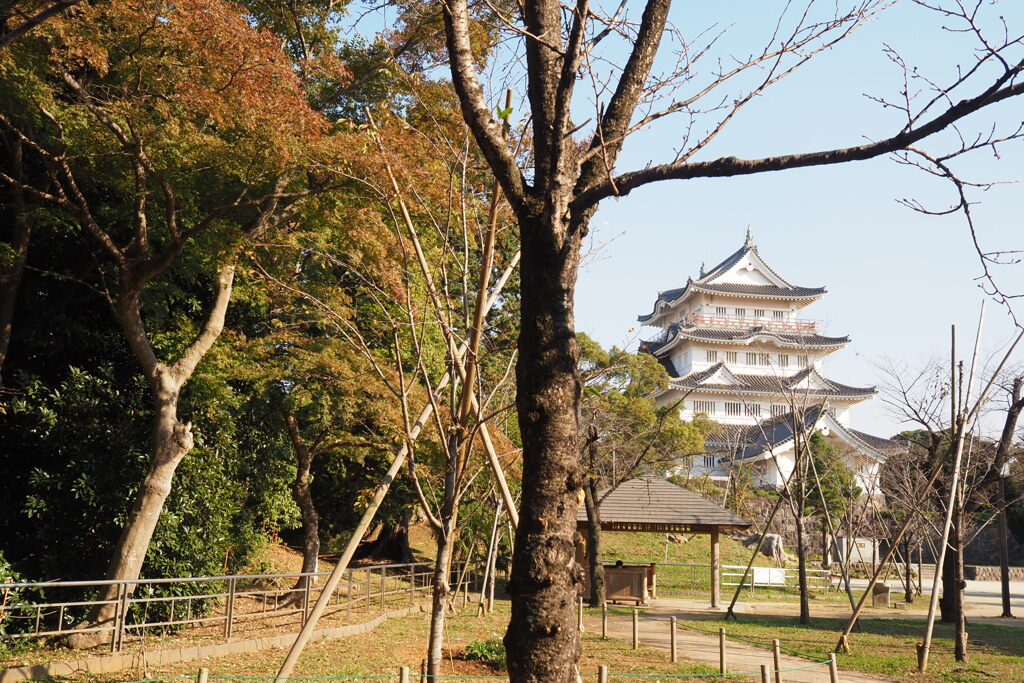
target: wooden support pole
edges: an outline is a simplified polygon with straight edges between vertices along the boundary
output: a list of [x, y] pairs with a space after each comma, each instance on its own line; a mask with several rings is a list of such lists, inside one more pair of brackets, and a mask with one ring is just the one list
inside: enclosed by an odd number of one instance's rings
[[409, 675], [410, 673], [409, 667], [405, 666], [401, 666], [399, 674], [399, 683], [410, 683]]
[[205, 667], [201, 667], [198, 671], [196, 683], [207, 683], [209, 674], [209, 670]]
[[760, 668], [760, 677], [761, 683], [770, 683], [769, 675], [767, 665], [761, 663]]
[[608, 683], [608, 670], [606, 665], [599, 665], [598, 672], [598, 683]]
[[583, 617], [584, 613], [583, 598], [579, 596], [578, 601], [578, 630], [582, 633], [584, 630]]
[[839, 683], [839, 677], [836, 658], [836, 653], [832, 652], [831, 651], [828, 666], [829, 671], [830, 683]]
[[608, 608], [606, 602], [602, 604], [602, 639], [607, 639], [608, 635]]
[[773, 645], [773, 659], [774, 681], [776, 683], [781, 683], [780, 642], [778, 639], [773, 639], [772, 643]]
[[723, 674], [727, 673], [726, 639], [724, 626], [719, 628], [719, 629], [720, 673]]
[[713, 527], [710, 535], [711, 551], [711, 608], [719, 608], [720, 596], [720, 575], [721, 571], [719, 527]]
[[677, 646], [677, 618], [673, 615], [670, 620], [670, 654], [671, 662], [674, 663], [678, 662]]
[[632, 614], [632, 649], [639, 649], [639, 627], [638, 620], [639, 610], [634, 607]]

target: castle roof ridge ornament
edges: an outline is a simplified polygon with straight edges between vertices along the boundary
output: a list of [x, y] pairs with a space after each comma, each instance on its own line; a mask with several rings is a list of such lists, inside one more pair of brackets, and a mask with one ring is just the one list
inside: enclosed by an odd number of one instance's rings
[[752, 230], [748, 224], [744, 246], [748, 248], [751, 248], [755, 246], [754, 241], [752, 234]]

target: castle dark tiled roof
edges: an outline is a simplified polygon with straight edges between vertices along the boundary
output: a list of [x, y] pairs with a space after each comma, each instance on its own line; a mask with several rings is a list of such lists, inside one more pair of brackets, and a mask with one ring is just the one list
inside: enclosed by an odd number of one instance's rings
[[825, 287], [812, 288], [795, 286], [788, 288], [771, 285], [763, 285], [732, 283], [707, 284], [695, 282], [690, 285], [696, 291], [704, 291], [715, 293], [735, 294], [756, 297], [779, 298], [809, 298], [818, 297], [827, 292]]
[[907, 450], [908, 442], [889, 439], [872, 435], [858, 430], [848, 429], [847, 431], [872, 448], [880, 452], [887, 454], [897, 452], [902, 452]]
[[[705, 370], [691, 373], [682, 377], [676, 377], [671, 380], [671, 387], [677, 389], [708, 389], [740, 393], [746, 392], [776, 394], [791, 393], [799, 397], [832, 398], [868, 398], [877, 392], [874, 387], [854, 387], [825, 378], [812, 367], [804, 369], [791, 376], [754, 375], [735, 373], [726, 370], [736, 383], [709, 382], [708, 380], [720, 370], [725, 368], [725, 364], [721, 362]], [[815, 388], [804, 388], [797, 386], [809, 377], [821, 385]]]
[[[760, 456], [788, 443], [793, 438], [797, 419], [792, 412], [770, 418], [757, 425], [724, 425], [718, 432], [707, 439], [705, 445], [709, 453], [725, 454], [729, 459], [740, 460]], [[906, 443], [879, 437], [848, 428], [835, 421], [834, 416], [829, 415], [829, 422], [835, 435], [861, 450], [866, 447], [869, 451], [873, 451], [884, 457], [906, 449]], [[821, 404], [803, 410], [804, 429], [809, 432], [819, 428], [826, 415]]]
[[725, 329], [707, 328], [688, 325], [673, 324], [667, 328], [665, 332], [655, 340], [641, 342], [640, 350], [657, 355], [660, 349], [680, 337], [700, 341], [741, 343], [761, 338], [771, 339], [784, 346], [840, 347], [850, 342], [849, 336], [839, 337], [832, 337], [815, 334], [799, 334], [775, 332], [766, 327], [755, 327], [747, 329]]
[[[748, 528], [750, 524], [728, 510], [690, 491], [657, 477], [645, 477], [627, 480], [605, 497], [607, 490], [599, 491], [598, 498], [603, 500], [600, 505], [602, 527], [620, 527], [637, 528], [647, 525], [658, 526]], [[577, 511], [577, 523], [585, 523], [587, 519], [585, 507], [581, 505]]]

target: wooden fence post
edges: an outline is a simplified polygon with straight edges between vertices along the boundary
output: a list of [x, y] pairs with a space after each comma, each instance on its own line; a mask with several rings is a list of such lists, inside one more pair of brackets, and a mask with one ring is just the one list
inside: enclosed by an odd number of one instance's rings
[[726, 641], [725, 632], [724, 627], [720, 627], [719, 632], [720, 667], [720, 673], [723, 674], [727, 673]]
[[780, 654], [780, 641], [774, 638], [772, 642], [773, 646], [773, 656], [774, 678], [774, 683], [781, 683], [780, 662], [781, 657]]
[[829, 655], [829, 661], [828, 665], [829, 671], [830, 683], [839, 683], [839, 677], [836, 658], [836, 654], [832, 651]]
[[770, 683], [767, 665], [761, 663], [760, 668], [760, 677], [761, 683]]
[[370, 605], [372, 598], [372, 569], [368, 568], [366, 571], [366, 592], [366, 611], [368, 612], [372, 609]]
[[578, 630], [582, 633], [584, 630], [583, 617], [584, 613], [583, 598], [579, 596], [578, 601]]
[[381, 593], [380, 600], [381, 612], [385, 611], [386, 603], [385, 605], [386, 597], [386, 567], [381, 567]]
[[207, 683], [209, 674], [208, 668], [204, 667], [200, 667], [198, 671], [196, 683]]
[[307, 575], [305, 577], [301, 603], [302, 614], [301, 615], [301, 625], [304, 626], [307, 620], [309, 613], [311, 587], [312, 577]]
[[409, 678], [410, 671], [408, 666], [401, 666], [399, 674], [399, 683], [410, 683]]
[[349, 618], [351, 618], [354, 587], [354, 578], [352, 569], [347, 570], [348, 575], [347, 610]]
[[415, 588], [416, 578], [415, 565], [410, 565], [410, 594], [409, 599], [410, 605], [414, 604], [415, 600]]
[[676, 663], [678, 659], [677, 654], [677, 618], [673, 615], [670, 620], [670, 648], [671, 662]]
[[602, 602], [602, 639], [607, 639], [608, 625], [608, 611], [607, 602]]
[[639, 612], [637, 608], [634, 608], [632, 615], [632, 649], [638, 649], [639, 645], [639, 635], [638, 616]]
[[606, 665], [599, 665], [598, 672], [598, 683], [608, 683], [608, 670]]

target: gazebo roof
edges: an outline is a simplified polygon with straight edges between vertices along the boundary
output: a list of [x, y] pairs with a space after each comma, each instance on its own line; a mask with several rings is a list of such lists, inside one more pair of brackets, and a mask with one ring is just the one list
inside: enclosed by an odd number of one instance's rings
[[[600, 505], [601, 529], [607, 531], [636, 531], [659, 532], [708, 533], [715, 529], [744, 529], [752, 525], [730, 511], [690, 491], [657, 477], [644, 477], [626, 481], [608, 495]], [[577, 523], [581, 528], [587, 524], [586, 508], [581, 505], [577, 511]], [[598, 498], [604, 496], [605, 491], [599, 491]]]

